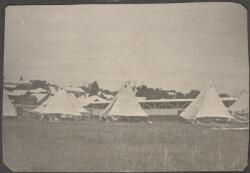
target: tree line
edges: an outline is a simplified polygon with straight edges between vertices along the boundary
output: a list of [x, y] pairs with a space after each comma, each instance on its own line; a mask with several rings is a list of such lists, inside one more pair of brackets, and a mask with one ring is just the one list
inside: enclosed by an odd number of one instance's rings
[[[152, 88], [145, 85], [140, 85], [142, 86], [132, 87], [133, 91], [134, 90], [136, 98], [137, 97], [145, 97], [145, 99], [170, 99], [177, 98], [175, 99], [190, 98], [195, 98], [201, 93], [199, 92], [201, 91], [193, 89], [189, 91], [191, 92], [185, 93], [174, 90], [166, 90], [159, 88]], [[104, 89], [100, 88], [98, 83], [97, 82], [97, 81], [92, 82], [94, 83], [87, 84], [89, 85], [80, 87], [91, 95], [97, 95], [100, 91], [106, 94], [116, 96], [114, 95], [118, 92], [116, 91], [111, 91], [107, 89]], [[229, 97], [231, 96], [225, 93], [221, 93], [220, 96], [221, 97]]]
[[[170, 90], [166, 90], [159, 88], [155, 88], [149, 87], [145, 85], [140, 85], [142, 86], [135, 86], [131, 88], [135, 91], [135, 96], [139, 97], [143, 97], [146, 99], [172, 99], [177, 98], [175, 99], [188, 98], [195, 98], [199, 95], [200, 91], [195, 89], [190, 90], [190, 92], [186, 93], [174, 90], [174, 89]], [[111, 91], [107, 89], [104, 89], [100, 87], [97, 81], [93, 82], [83, 86], [78, 86], [81, 88], [91, 96], [92, 95], [99, 95], [100, 92], [102, 97], [102, 93], [115, 96], [117, 92], [118, 91]], [[31, 89], [42, 88], [50, 92], [50, 86], [54, 87], [54, 88], [58, 89], [58, 86], [54, 84], [49, 83], [45, 80], [30, 80], [31, 84], [20, 84], [14, 89], [24, 89], [29, 90]], [[222, 93], [221, 92], [220, 97], [230, 97], [230, 95], [226, 93]]]

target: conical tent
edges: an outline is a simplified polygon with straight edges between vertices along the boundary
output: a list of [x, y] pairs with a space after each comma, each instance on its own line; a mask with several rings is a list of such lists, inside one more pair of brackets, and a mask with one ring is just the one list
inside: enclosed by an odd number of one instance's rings
[[46, 102], [46, 104], [42, 104], [41, 106], [34, 110], [42, 114], [62, 114], [76, 116], [81, 116], [81, 112], [74, 106], [74, 102], [73, 104], [72, 101], [67, 95], [66, 91], [62, 89], [60, 89], [53, 97], [49, 98]]
[[11, 102], [8, 96], [6, 91], [4, 89], [3, 91], [3, 116], [13, 117], [17, 116], [16, 110], [14, 106]]
[[71, 94], [68, 94], [68, 96], [72, 103], [75, 108], [76, 109], [82, 113], [88, 113], [88, 111], [84, 108], [82, 107], [73, 93], [69, 93]]
[[198, 118], [222, 118], [233, 119], [228, 110], [223, 103], [212, 83], [210, 82], [207, 88], [206, 88], [204, 92], [203, 90], [200, 94], [181, 114], [182, 117], [189, 120], [194, 120]]
[[237, 99], [235, 103], [230, 107], [230, 111], [231, 111], [233, 115], [239, 113], [243, 113], [248, 114], [249, 112], [249, 93], [245, 90], [243, 90], [237, 97]]
[[85, 96], [81, 96], [77, 98], [77, 100], [81, 106], [86, 106], [87, 104], [87, 100], [86, 102], [87, 98]]
[[204, 90], [202, 90], [200, 94], [196, 97], [197, 98], [193, 100], [190, 104], [180, 115], [181, 116], [185, 119], [191, 120], [195, 120], [200, 107], [202, 103], [202, 100], [204, 96]]
[[142, 109], [133, 92], [128, 82], [125, 82], [122, 86], [118, 92], [116, 96], [113, 100], [108, 106], [101, 114], [101, 116], [106, 117], [146, 117], [148, 116], [144, 110]]

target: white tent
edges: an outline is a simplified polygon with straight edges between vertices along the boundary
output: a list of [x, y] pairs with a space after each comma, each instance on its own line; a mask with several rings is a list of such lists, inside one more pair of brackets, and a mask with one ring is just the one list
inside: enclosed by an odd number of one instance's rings
[[[64, 99], [68, 100], [66, 101], [69, 105], [72, 108], [70, 109], [74, 109], [78, 111], [83, 114], [85, 114], [89, 112], [84, 108], [82, 107], [73, 93], [69, 94], [68, 94], [64, 92], [63, 95], [64, 95]], [[34, 112], [45, 114], [47, 108], [46, 107], [51, 104], [51, 101], [54, 100], [55, 100], [55, 96], [50, 96], [45, 102], [35, 109], [31, 111]], [[60, 113], [62, 114], [66, 114], [68, 113]], [[73, 114], [68, 114], [70, 115], [75, 115]]]
[[6, 117], [16, 117], [17, 115], [16, 110], [14, 106], [11, 102], [8, 96], [6, 91], [4, 89], [3, 92], [3, 116]]
[[87, 104], [87, 97], [83, 96], [81, 96], [77, 98], [77, 100], [81, 106], [86, 106]]
[[190, 104], [180, 115], [181, 116], [185, 119], [191, 120], [195, 120], [197, 118], [197, 114], [202, 103], [202, 100], [204, 96], [204, 90], [202, 90], [200, 94], [196, 97], [197, 98], [193, 100]]
[[209, 84], [206, 89], [202, 91], [196, 99], [179, 115], [185, 119], [190, 120], [194, 120], [202, 118], [220, 118], [233, 119], [228, 110], [223, 103], [216, 90], [211, 82], [209, 82]]
[[88, 113], [88, 111], [84, 108], [83, 108], [76, 97], [73, 93], [69, 93], [71, 94], [68, 94], [68, 96], [72, 103], [75, 108], [79, 111], [84, 114], [84, 113]]
[[34, 110], [34, 112], [37, 112], [43, 114], [60, 114], [74, 116], [81, 116], [81, 112], [74, 106], [74, 104], [67, 94], [65, 90], [61, 89], [55, 94], [56, 95], [49, 98], [44, 103]]
[[113, 100], [101, 114], [102, 117], [113, 117], [111, 118], [120, 117], [146, 117], [148, 116], [146, 112], [142, 109], [130, 86], [128, 82], [125, 82], [122, 86], [118, 92], [116, 96]]
[[237, 95], [237, 99], [235, 103], [230, 107], [230, 112], [231, 110], [233, 116], [234, 115], [241, 113], [240, 114], [242, 113], [243, 114], [248, 114], [249, 112], [249, 92], [245, 91], [247, 90], [242, 90], [238, 96]]

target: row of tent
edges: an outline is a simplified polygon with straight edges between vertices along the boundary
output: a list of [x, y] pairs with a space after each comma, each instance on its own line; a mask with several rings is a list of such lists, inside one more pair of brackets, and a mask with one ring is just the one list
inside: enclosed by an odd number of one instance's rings
[[[199, 95], [180, 115], [182, 117], [187, 120], [191, 121], [203, 118], [223, 118], [229, 120], [234, 119], [234, 113], [238, 113], [244, 109], [245, 113], [249, 113], [248, 106], [248, 94], [242, 93], [240, 98], [232, 106], [230, 110], [225, 107], [214, 86], [211, 82], [208, 85]], [[121, 87], [115, 97], [109, 105], [101, 112], [100, 118], [104, 119], [108, 119], [110, 118], [115, 120], [124, 117], [128, 117], [147, 118], [148, 114], [142, 109], [136, 97], [129, 84], [129, 82], [125, 82]], [[77, 117], [88, 116], [89, 112], [83, 106], [81, 102], [76, 98], [74, 94], [68, 94], [65, 90], [61, 88], [55, 95], [50, 97], [42, 104], [31, 112], [36, 113], [43, 116], [46, 115], [50, 115], [59, 114], [63, 116]], [[4, 115], [16, 116], [16, 112], [14, 106], [10, 101], [5, 91], [3, 93], [3, 107]]]
[[[248, 109], [249, 102], [248, 99], [249, 95], [243, 92], [235, 104], [235, 106], [232, 106], [230, 110], [224, 105], [215, 88], [213, 84], [209, 81], [208, 85], [199, 95], [180, 115], [183, 118], [189, 121], [194, 121], [199, 119], [212, 118], [217, 118], [231, 121], [230, 120], [234, 119], [234, 115], [239, 113], [239, 110], [244, 110], [243, 113], [248, 114], [249, 110]], [[116, 119], [123, 117], [148, 117], [147, 113], [142, 109], [132, 90], [128, 83], [124, 83], [118, 92], [118, 93], [111, 103], [105, 109], [101, 114], [101, 117], [107, 119], [107, 118]]]
[[55, 95], [48, 98], [45, 102], [35, 109], [30, 112], [41, 114], [39, 115], [42, 115], [42, 119], [45, 115], [61, 114], [61, 118], [74, 117], [79, 117], [86, 116], [88, 115], [88, 111], [83, 107], [82, 107], [73, 93], [69, 94], [64, 89], [60, 89]]

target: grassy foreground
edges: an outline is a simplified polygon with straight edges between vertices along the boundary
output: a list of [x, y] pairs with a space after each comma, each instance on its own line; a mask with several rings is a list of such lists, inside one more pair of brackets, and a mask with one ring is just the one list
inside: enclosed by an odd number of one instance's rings
[[71, 121], [53, 123], [45, 122], [41, 122], [34, 120], [3, 120], [3, 155], [5, 164], [13, 171], [42, 171], [40, 172], [61, 171], [71, 172], [78, 171], [137, 171], [181, 171], [204, 170], [243, 170], [247, 164], [248, 142], [248, 130], [214, 130], [176, 122], [162, 122], [150, 124], [146, 123], [106, 123], [95, 121], [69, 122]]

